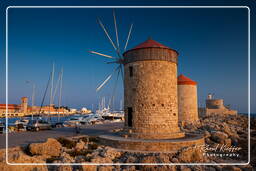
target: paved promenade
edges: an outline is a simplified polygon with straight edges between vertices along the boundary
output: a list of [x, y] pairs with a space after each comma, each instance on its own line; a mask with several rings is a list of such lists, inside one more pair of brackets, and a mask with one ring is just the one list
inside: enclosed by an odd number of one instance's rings
[[[24, 146], [30, 143], [38, 142], [42, 142], [46, 141], [47, 138], [56, 138], [66, 136], [64, 137], [83, 135], [89, 135], [93, 136], [102, 135], [109, 133], [111, 129], [121, 128], [123, 125], [123, 123], [108, 123], [104, 124], [92, 125], [85, 126], [82, 128], [79, 134], [76, 134], [75, 129], [76, 128], [70, 128], [66, 127], [62, 128], [55, 128], [51, 130], [44, 130], [37, 132], [32, 132], [28, 131], [24, 132], [19, 132], [9, 133], [8, 136], [8, 145], [9, 147], [20, 146]], [[6, 141], [6, 134], [0, 134], [0, 149], [5, 148], [6, 146], [5, 139]]]

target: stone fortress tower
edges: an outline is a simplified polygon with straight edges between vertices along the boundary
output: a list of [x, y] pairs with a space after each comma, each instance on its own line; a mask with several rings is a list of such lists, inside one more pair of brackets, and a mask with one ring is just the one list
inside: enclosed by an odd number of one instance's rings
[[224, 114], [223, 115], [227, 114], [236, 115], [237, 113], [237, 111], [236, 110], [232, 110], [228, 107], [224, 105], [224, 100], [222, 99], [215, 99], [213, 98], [213, 94], [208, 94], [208, 96], [205, 103], [206, 103], [206, 107], [204, 113], [202, 115], [220, 114]]
[[131, 137], [147, 139], [162, 139], [179, 138], [185, 136], [178, 126], [178, 110], [177, 87], [177, 64], [178, 52], [155, 41], [150, 39], [147, 40], [134, 48], [125, 52], [124, 55], [124, 94], [125, 124], [125, 129], [129, 131]]
[[197, 93], [197, 82], [196, 82], [185, 76], [181, 74], [181, 75], [178, 76], [178, 110], [179, 122], [192, 123], [199, 120], [198, 113]]
[[206, 102], [206, 108], [213, 109], [224, 109], [225, 108], [224, 104], [223, 99], [207, 99]]
[[28, 108], [28, 98], [26, 97], [22, 97], [21, 100], [21, 112], [25, 114], [27, 114]]

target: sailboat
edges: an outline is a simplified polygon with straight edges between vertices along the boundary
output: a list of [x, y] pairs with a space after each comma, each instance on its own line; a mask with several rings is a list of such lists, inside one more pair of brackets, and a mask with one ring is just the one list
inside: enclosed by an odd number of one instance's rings
[[[49, 79], [47, 83], [46, 90], [45, 90], [41, 104], [38, 115], [39, 115], [39, 117], [35, 119], [32, 117], [31, 121], [30, 119], [27, 125], [27, 130], [34, 130], [39, 131], [41, 129], [46, 129], [44, 128], [50, 129], [52, 126], [49, 120], [49, 115], [51, 111], [51, 107], [53, 99], [52, 92], [53, 94], [53, 90], [54, 72], [54, 64], [53, 62], [53, 67], [51, 72], [50, 75]], [[48, 117], [45, 119], [42, 118], [41, 114], [41, 110], [43, 106], [44, 102], [47, 92], [48, 88], [50, 83], [51, 83], [50, 92], [50, 102], [49, 106]], [[32, 115], [33, 117], [33, 114]]]
[[[59, 94], [58, 103], [58, 107], [57, 111], [58, 119], [56, 123], [55, 122], [55, 127], [61, 127], [63, 126], [63, 122], [60, 122], [60, 110], [61, 106], [62, 94], [62, 88], [63, 74], [63, 68], [62, 68], [59, 75], [60, 86], [59, 87]], [[57, 89], [57, 86], [56, 87]]]
[[[53, 64], [52, 71], [51, 71], [49, 79], [47, 83], [46, 89], [44, 93], [43, 97], [39, 111], [39, 118], [36, 118], [36, 120], [29, 121], [28, 125], [29, 127], [33, 127], [33, 124], [39, 120], [39, 121], [43, 121], [43, 123], [50, 125], [53, 127], [58, 127], [63, 124], [60, 121], [60, 111], [62, 92], [62, 87], [63, 71], [63, 67], [60, 71], [58, 81], [57, 81], [55, 89], [54, 88], [54, 77], [55, 67], [53, 62]], [[59, 89], [58, 108], [57, 110], [58, 118], [57, 122], [52, 122], [50, 116], [52, 113], [51, 109], [54, 108], [53, 101], [54, 103], [54, 98], [56, 94], [58, 87], [59, 85]], [[46, 115], [42, 115], [42, 111], [41, 111], [46, 97], [48, 90], [50, 84], [50, 88], [49, 105], [49, 109], [47, 114]], [[44, 118], [42, 116], [47, 117], [43, 119]]]
[[[51, 110], [50, 112], [51, 107], [54, 107], [55, 109], [54, 104], [54, 100], [58, 89], [59, 87], [58, 104], [57, 109], [57, 113], [53, 113], [53, 114], [57, 114], [57, 121], [52, 121], [53, 128], [54, 127], [61, 127], [63, 126], [63, 122], [60, 121], [60, 113], [62, 97], [62, 91], [63, 75], [63, 68], [61, 68], [61, 72], [60, 70], [58, 78], [56, 85], [54, 89], [53, 83], [54, 73], [54, 66], [53, 64], [53, 68], [51, 76], [51, 82], [50, 99], [50, 103], [49, 107], [48, 120], [49, 118], [50, 113], [51, 115]], [[65, 110], [63, 110], [62, 115], [64, 111]]]

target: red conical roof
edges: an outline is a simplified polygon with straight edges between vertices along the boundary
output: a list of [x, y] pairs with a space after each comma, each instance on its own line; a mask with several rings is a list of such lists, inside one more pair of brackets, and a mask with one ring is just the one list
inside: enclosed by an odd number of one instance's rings
[[197, 85], [197, 82], [194, 81], [187, 77], [182, 74], [178, 76], [178, 85]]
[[159, 48], [166, 48], [170, 49], [170, 48], [164, 45], [163, 45], [160, 43], [154, 40], [150, 39], [149, 39], [144, 42], [138, 45], [131, 49], [131, 50], [145, 48], [150, 48], [154, 47]]

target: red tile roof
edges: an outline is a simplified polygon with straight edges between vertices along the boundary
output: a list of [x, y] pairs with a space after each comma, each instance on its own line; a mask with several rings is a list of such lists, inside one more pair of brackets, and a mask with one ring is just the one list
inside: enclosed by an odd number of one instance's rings
[[132, 50], [146, 48], [150, 48], [154, 47], [159, 48], [165, 48], [170, 49], [170, 48], [154, 40], [150, 39], [149, 39], [144, 42], [138, 45], [131, 49]]
[[138, 45], [131, 49], [132, 50], [136, 49], [149, 48], [155, 47], [158, 48], [165, 48], [170, 49], [170, 48], [166, 46], [161, 44], [162, 43], [158, 43], [157, 41], [150, 39], [149, 39], [144, 42]]
[[[20, 108], [20, 106], [15, 104], [8, 104], [8, 109], [16, 109]], [[6, 104], [0, 104], [0, 109], [6, 109]]]
[[182, 74], [178, 76], [178, 85], [197, 85], [197, 82], [192, 80], [191, 79], [187, 77]]

